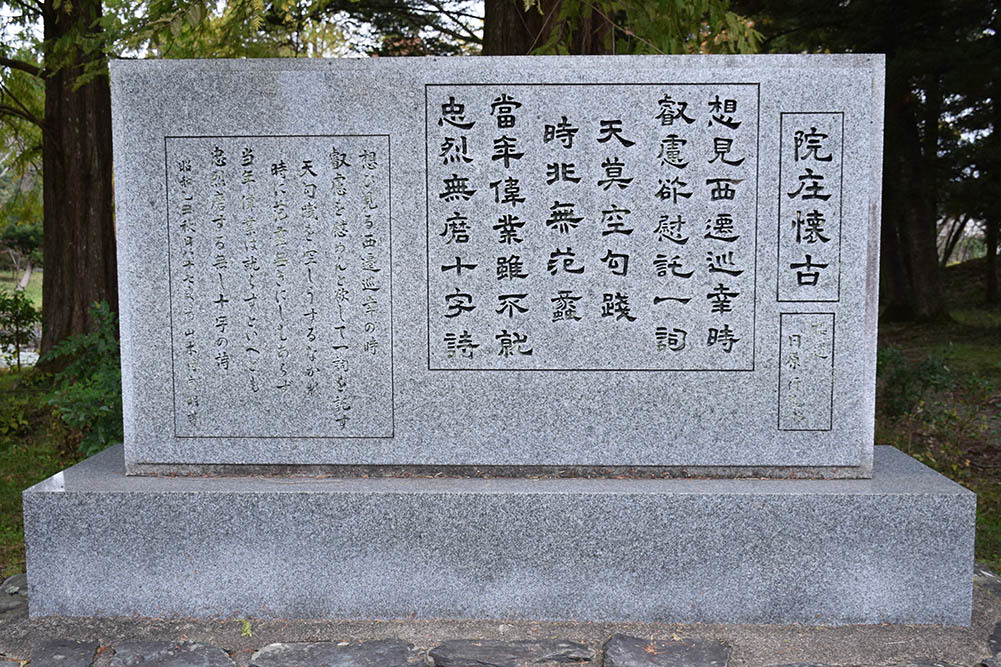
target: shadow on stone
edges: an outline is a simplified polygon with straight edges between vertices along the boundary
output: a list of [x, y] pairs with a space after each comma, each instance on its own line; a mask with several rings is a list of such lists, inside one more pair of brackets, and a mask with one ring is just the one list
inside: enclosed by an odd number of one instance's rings
[[315, 643], [276, 643], [266, 646], [255, 653], [252, 657], [249, 667], [409, 667], [425, 664], [422, 653], [414, 650], [412, 645], [399, 640], [374, 640], [354, 644], [325, 642]]
[[591, 664], [595, 653], [584, 645], [575, 642], [558, 640], [529, 640], [513, 641], [491, 640], [454, 640], [445, 642], [428, 653], [432, 667], [519, 667], [530, 664], [534, 667], [554, 667], [572, 664]]
[[90, 667], [100, 644], [96, 642], [79, 642], [67, 640], [47, 640], [33, 643], [31, 651], [31, 664], [40, 667], [48, 666], [71, 667]]
[[28, 587], [26, 574], [21, 573], [9, 577], [0, 584], [0, 621], [10, 620], [17, 616], [26, 615], [28, 603], [27, 596]]
[[189, 642], [135, 642], [115, 645], [115, 655], [111, 660], [110, 667], [132, 667], [141, 665], [143, 667], [233, 667], [234, 663], [222, 649], [204, 644]]
[[616, 633], [604, 645], [604, 667], [725, 667], [729, 660], [730, 648], [719, 641], [699, 639], [683, 639], [676, 641], [649, 641]]

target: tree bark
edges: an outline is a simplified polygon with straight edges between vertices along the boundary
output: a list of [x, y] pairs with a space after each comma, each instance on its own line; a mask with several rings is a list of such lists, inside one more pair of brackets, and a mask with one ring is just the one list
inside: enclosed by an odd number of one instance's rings
[[933, 73], [925, 88], [924, 135], [920, 132], [916, 98], [903, 77], [892, 77], [887, 73], [886, 118], [887, 140], [885, 150], [883, 182], [884, 209], [882, 234], [881, 269], [883, 288], [883, 319], [894, 321], [932, 321], [949, 319], [941, 287], [937, 247], [937, 187], [936, 176], [938, 133], [937, 128], [941, 104], [940, 93]]
[[998, 305], [1001, 301], [999, 294], [998, 267], [999, 226], [1001, 226], [1001, 220], [996, 218], [985, 222], [986, 259], [985, 263], [986, 279], [986, 304], [991, 305]]
[[20, 267], [19, 254], [12, 248], [8, 248], [8, 254], [11, 260], [12, 271], [11, 278], [15, 278], [17, 273], [20, 271]]
[[909, 289], [909, 271], [904, 261], [899, 222], [902, 215], [899, 190], [899, 184], [890, 180], [890, 176], [895, 170], [893, 166], [897, 159], [888, 145], [884, 158], [880, 255], [880, 300], [883, 318], [891, 321], [906, 320], [908, 316], [907, 296]]
[[547, 42], [554, 30], [569, 33], [571, 38], [565, 44], [570, 55], [600, 55], [610, 53], [605, 38], [614, 27], [602, 16], [586, 5], [582, 7], [580, 15], [575, 17], [574, 25], [568, 25], [558, 20], [561, 0], [538, 0], [536, 5], [525, 11], [523, 0], [484, 0], [484, 24], [483, 55], [526, 55]]
[[[998, 133], [1001, 121], [1001, 99], [998, 99], [998, 94], [1001, 90], [1001, 81], [993, 81], [994, 92], [991, 104], [994, 131], [991, 140], [995, 148], [990, 157], [989, 180], [992, 185], [985, 223], [985, 235], [986, 253], [985, 270], [986, 304], [991, 305], [1001, 304], [1001, 294], [999, 294], [998, 261], [999, 231], [1001, 231], [1001, 159], [997, 150], [1001, 148], [1001, 137]], [[1001, 29], [1001, 16], [995, 16], [995, 30]], [[1001, 46], [1001, 36], [995, 32], [995, 42]]]
[[940, 268], [945, 269], [959, 242], [963, 237], [967, 226], [971, 219], [970, 215], [965, 213], [953, 219], [947, 234], [941, 255], [940, 264]]
[[33, 269], [30, 256], [26, 259], [26, 264], [21, 278], [16, 287], [16, 291], [24, 291], [30, 281]]
[[484, 0], [484, 27], [482, 55], [527, 55], [537, 46], [545, 41], [551, 27], [551, 20], [546, 22], [546, 16], [553, 8], [554, 0], [542, 0], [542, 13], [535, 8], [525, 11], [522, 3], [515, 0]]
[[43, 132], [43, 215], [45, 271], [43, 281], [43, 331], [40, 351], [44, 354], [65, 337], [91, 330], [94, 324], [89, 312], [92, 302], [106, 299], [115, 313], [118, 309], [117, 274], [113, 215], [110, 92], [107, 71], [81, 85], [76, 83], [89, 58], [103, 58], [103, 54], [87, 54], [82, 51], [78, 34], [91, 31], [101, 13], [101, 2], [94, 0], [76, 0], [57, 4], [52, 0], [45, 0], [43, 12], [46, 45], [45, 124]]

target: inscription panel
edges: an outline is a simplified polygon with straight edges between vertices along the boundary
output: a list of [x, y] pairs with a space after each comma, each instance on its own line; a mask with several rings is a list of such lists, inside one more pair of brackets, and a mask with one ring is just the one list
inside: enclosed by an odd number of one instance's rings
[[781, 313], [780, 318], [780, 339], [778, 429], [786, 431], [828, 431], [832, 429], [833, 412], [835, 319], [835, 313]]
[[667, 83], [663, 84], [467, 84], [426, 86], [428, 309], [428, 364], [430, 369], [473, 370], [750, 370], [754, 368], [759, 92], [755, 83]]
[[409, 59], [117, 62], [113, 66], [126, 469], [138, 474], [224, 465], [428, 466], [433, 475], [467, 466], [528, 467], [683, 467], [715, 474], [866, 476], [871, 466], [882, 117], [882, 57], [848, 56]]
[[393, 432], [393, 392], [390, 249], [389, 140], [387, 136], [319, 136], [165, 137], [165, 151], [175, 436], [182, 437], [391, 437]]
[[840, 300], [842, 227], [844, 112], [800, 113], [780, 113], [779, 226], [777, 293], [779, 302], [831, 302]]

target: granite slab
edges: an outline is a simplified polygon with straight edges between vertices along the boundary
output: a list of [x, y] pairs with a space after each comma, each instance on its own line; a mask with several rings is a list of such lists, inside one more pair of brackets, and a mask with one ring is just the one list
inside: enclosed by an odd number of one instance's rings
[[111, 68], [120, 287], [126, 465], [129, 473], [219, 472], [219, 466], [396, 466], [554, 471], [563, 468], [689, 468], [699, 475], [867, 477], [872, 457], [884, 60], [880, 55], [778, 55], [192, 61], [115, 61]]

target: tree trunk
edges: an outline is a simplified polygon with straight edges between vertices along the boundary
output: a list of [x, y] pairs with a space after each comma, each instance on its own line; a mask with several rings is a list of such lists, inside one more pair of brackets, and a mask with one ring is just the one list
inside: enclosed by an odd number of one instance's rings
[[527, 55], [536, 47], [545, 41], [551, 27], [551, 18], [547, 23], [546, 18], [553, 8], [554, 0], [541, 0], [542, 12], [535, 8], [524, 11], [524, 5], [518, 0], [484, 0], [484, 27], [482, 55]]
[[33, 269], [30, 255], [27, 259], [25, 268], [21, 278], [16, 287], [16, 291], [24, 291], [30, 281]]
[[941, 102], [936, 82], [931, 80], [925, 91], [925, 136], [922, 140], [916, 107], [917, 99], [905, 81], [888, 73], [886, 100], [887, 138], [885, 152], [883, 182], [884, 208], [882, 237], [881, 270], [883, 289], [884, 319], [898, 321], [949, 320], [941, 286], [936, 239], [937, 197], [936, 171], [937, 163], [937, 124]]
[[909, 291], [909, 271], [905, 263], [899, 231], [901, 226], [899, 222], [902, 215], [900, 201], [900, 184], [890, 179], [890, 174], [896, 171], [890, 167], [897, 160], [888, 146], [884, 159], [880, 256], [880, 301], [884, 318], [891, 321], [908, 319], [907, 295]]
[[484, 0], [484, 24], [483, 55], [526, 55], [547, 42], [554, 30], [562, 34], [569, 34], [571, 38], [563, 41], [570, 55], [600, 55], [609, 53], [606, 37], [613, 26], [587, 3], [582, 6], [579, 15], [574, 17], [571, 24], [559, 21], [558, 17], [562, 0], [540, 0], [526, 11], [523, 0]]
[[[999, 295], [998, 272], [998, 261], [999, 231], [1001, 231], [1001, 160], [997, 149], [1001, 147], [1001, 137], [998, 133], [999, 123], [1001, 123], [1001, 99], [998, 99], [998, 93], [1001, 88], [1001, 82], [995, 80], [993, 84], [994, 92], [991, 103], [994, 129], [991, 140], [995, 148], [992, 154], [989, 179], [991, 193], [985, 223], [986, 259], [985, 263], [986, 279], [986, 304], [991, 305], [1001, 304], [1001, 295]], [[1001, 29], [1001, 16], [995, 15], [995, 30]], [[995, 32], [995, 41], [1001, 45], [1001, 36]]]
[[110, 90], [106, 71], [82, 85], [75, 85], [89, 58], [103, 58], [103, 54], [84, 54], [79, 33], [90, 32], [101, 12], [101, 2], [94, 0], [55, 1], [45, 0], [43, 14], [46, 45], [45, 126], [43, 133], [43, 216], [45, 269], [43, 283], [43, 332], [40, 351], [44, 354], [65, 337], [91, 330], [94, 323], [89, 313], [91, 303], [106, 299], [115, 313], [118, 309], [116, 258], [112, 199]]
[[990, 305], [998, 305], [1001, 301], [999, 297], [998, 264], [997, 260], [999, 239], [999, 226], [1001, 226], [1001, 220], [995, 218], [985, 222], [986, 258], [985, 264], [986, 276], [986, 302]]
[[16, 275], [20, 268], [20, 264], [18, 254], [13, 248], [8, 248], [8, 253], [11, 260], [11, 271], [12, 269], [11, 279], [15, 279]]
[[953, 219], [948, 229], [941, 254], [939, 265], [943, 270], [947, 265], [958, 243], [963, 237], [966, 227], [972, 217], [967, 214], [963, 214]]

